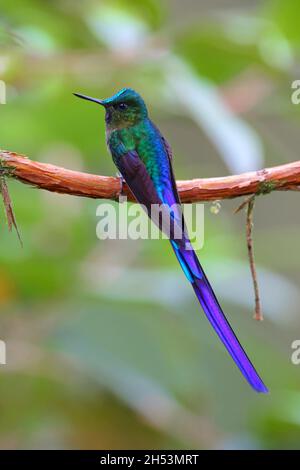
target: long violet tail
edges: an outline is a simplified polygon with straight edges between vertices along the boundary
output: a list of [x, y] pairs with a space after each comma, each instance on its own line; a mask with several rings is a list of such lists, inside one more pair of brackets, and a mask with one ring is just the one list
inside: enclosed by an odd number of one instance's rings
[[191, 283], [198, 299], [208, 319], [222, 342], [242, 373], [254, 390], [260, 393], [268, 393], [268, 390], [238, 340], [223, 312], [206, 276], [194, 251], [179, 247], [172, 243], [173, 248], [184, 272]]

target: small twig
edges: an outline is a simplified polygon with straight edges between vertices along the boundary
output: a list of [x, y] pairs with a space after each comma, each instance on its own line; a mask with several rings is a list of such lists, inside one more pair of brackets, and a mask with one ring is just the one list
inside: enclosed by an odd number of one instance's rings
[[251, 197], [247, 202], [247, 212], [246, 229], [246, 233], [248, 253], [253, 284], [255, 296], [255, 310], [254, 319], [259, 321], [263, 321], [263, 316], [261, 306], [258, 281], [254, 257], [253, 240], [252, 234], [253, 224], [253, 212], [255, 201], [255, 197]]
[[255, 195], [252, 195], [247, 198], [234, 210], [234, 214], [236, 214], [246, 207], [253, 199], [254, 201]]
[[9, 231], [12, 231], [12, 227], [14, 227], [18, 236], [21, 246], [23, 246], [23, 245], [20, 233], [17, 224], [13, 209], [11, 200], [5, 178], [2, 174], [0, 177], [0, 191], [2, 195], [5, 210], [7, 221]]

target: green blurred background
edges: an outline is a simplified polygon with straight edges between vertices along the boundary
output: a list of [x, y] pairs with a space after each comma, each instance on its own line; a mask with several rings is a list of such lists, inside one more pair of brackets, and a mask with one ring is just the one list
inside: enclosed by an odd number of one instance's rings
[[[240, 200], [222, 202], [217, 216], [205, 204], [205, 245], [199, 256], [240, 339], [272, 392], [267, 396], [256, 395], [245, 382], [206, 321], [166, 241], [98, 241], [95, 234], [97, 201], [48, 193], [9, 180], [9, 186], [24, 244], [22, 250], [15, 234], [8, 233], [2, 212], [0, 262], [0, 338], [7, 343], [7, 365], [0, 366], [0, 448], [126, 448], [300, 448], [300, 368], [291, 363], [291, 342], [300, 338], [299, 205], [297, 193], [276, 193], [258, 198], [255, 211], [255, 249], [265, 320], [261, 324], [252, 320], [254, 302], [245, 241], [245, 213], [232, 214]], [[103, 1], [81, 0], [0, 0], [0, 78], [7, 83], [7, 104], [0, 106], [0, 148], [21, 152], [33, 159], [83, 171], [111, 175], [116, 172], [105, 147], [103, 110], [73, 97], [75, 91], [105, 98], [126, 85], [137, 89], [148, 103], [152, 117], [172, 144], [177, 179], [219, 176], [280, 164], [299, 159], [300, 108], [291, 103], [291, 82], [300, 78], [300, 4], [298, 0], [173, 0]]]

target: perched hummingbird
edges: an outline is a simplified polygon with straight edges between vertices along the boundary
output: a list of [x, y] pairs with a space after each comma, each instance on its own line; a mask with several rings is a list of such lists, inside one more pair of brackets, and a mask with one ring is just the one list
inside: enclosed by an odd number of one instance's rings
[[[225, 316], [195, 253], [192, 248], [183, 219], [179, 197], [172, 167], [172, 153], [169, 144], [149, 117], [147, 108], [143, 99], [137, 92], [129, 88], [124, 88], [110, 98], [102, 100], [75, 93], [78, 97], [98, 103], [105, 108], [106, 136], [107, 144], [115, 164], [136, 199], [147, 210], [149, 217], [152, 217], [151, 206], [156, 205], [162, 205], [167, 208], [167, 215], [175, 228], [181, 227], [181, 236], [175, 236], [175, 230], [170, 230], [169, 237], [173, 250], [207, 317], [220, 339], [246, 379], [257, 392], [267, 393], [268, 389], [264, 384], [239, 342]], [[155, 220], [162, 230], [165, 228]]]

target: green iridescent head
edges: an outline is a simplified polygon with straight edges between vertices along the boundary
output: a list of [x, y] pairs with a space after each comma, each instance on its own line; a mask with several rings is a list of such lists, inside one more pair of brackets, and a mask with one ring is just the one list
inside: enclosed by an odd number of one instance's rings
[[76, 93], [74, 95], [84, 99], [98, 103], [105, 107], [106, 113], [105, 119], [107, 127], [111, 129], [118, 129], [131, 126], [136, 124], [146, 117], [148, 114], [146, 106], [141, 96], [137, 92], [130, 88], [123, 88], [116, 94], [106, 99], [102, 100], [83, 95]]

